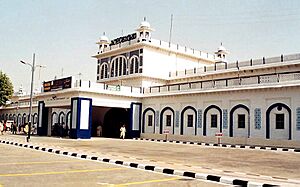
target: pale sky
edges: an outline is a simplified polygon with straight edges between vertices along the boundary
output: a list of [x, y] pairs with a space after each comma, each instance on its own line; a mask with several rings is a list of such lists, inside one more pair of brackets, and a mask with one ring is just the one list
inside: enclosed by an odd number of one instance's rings
[[217, 49], [221, 41], [230, 54], [228, 58], [230, 62], [266, 57], [277, 56], [281, 54], [290, 54], [300, 52], [300, 1], [296, 0], [202, 0], [95, 0], [0, 0], [0, 69], [10, 77], [16, 90], [22, 85], [28, 93], [30, 86], [30, 67], [24, 65], [19, 62], [21, 60], [32, 63], [32, 54], [36, 53], [36, 64], [46, 65], [46, 68], [36, 71], [35, 78], [35, 88], [44, 80], [52, 80], [56, 75], [57, 77], [82, 74], [81, 79], [96, 81], [96, 60], [90, 57], [96, 54], [98, 48], [95, 43], [104, 31], [111, 40], [122, 35], [122, 29], [124, 34], [133, 33], [145, 16], [154, 29], [153, 38], [168, 41], [170, 26], [170, 15], [173, 14], [173, 22], [172, 43], [181, 45], [212, 53]]

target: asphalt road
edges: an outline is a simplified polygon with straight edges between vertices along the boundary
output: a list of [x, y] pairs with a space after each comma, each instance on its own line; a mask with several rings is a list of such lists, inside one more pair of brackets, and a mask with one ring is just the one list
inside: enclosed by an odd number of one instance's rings
[[97, 161], [84, 160], [67, 156], [58, 155], [51, 153], [43, 152], [35, 150], [12, 146], [13, 145], [0, 144], [0, 186], [28, 186], [32, 187], [37, 186], [68, 186], [72, 187], [81, 186], [158, 186], [170, 187], [177, 186], [204, 186], [213, 187], [224, 186], [222, 184], [170, 175], [166, 175], [152, 172], [109, 164]]
[[[200, 173], [211, 174], [238, 178], [258, 182], [262, 182], [274, 184], [281, 184], [295, 186], [300, 186], [300, 153], [263, 150], [241, 149], [214, 147], [210, 147], [195, 145], [187, 145], [171, 143], [165, 143], [130, 140], [125, 140], [102, 138], [95, 138], [87, 140], [62, 139], [50, 137], [41, 137], [33, 136], [30, 143], [55, 147], [65, 150], [73, 151], [97, 155], [113, 159], [152, 165], [180, 170], [189, 171]], [[11, 140], [24, 142], [26, 137], [18, 135], [5, 135], [0, 137]]]

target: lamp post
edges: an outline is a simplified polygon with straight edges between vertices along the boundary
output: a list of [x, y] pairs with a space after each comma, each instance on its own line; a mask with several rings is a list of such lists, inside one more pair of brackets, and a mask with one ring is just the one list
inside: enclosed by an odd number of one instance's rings
[[29, 142], [30, 138], [31, 130], [31, 126], [32, 114], [32, 110], [33, 94], [33, 86], [34, 78], [35, 62], [35, 54], [33, 54], [33, 62], [32, 64], [24, 62], [25, 61], [19, 61], [23, 64], [28, 65], [31, 67], [31, 84], [30, 99], [29, 117], [28, 126], [29, 127], [28, 130], [27, 142]]

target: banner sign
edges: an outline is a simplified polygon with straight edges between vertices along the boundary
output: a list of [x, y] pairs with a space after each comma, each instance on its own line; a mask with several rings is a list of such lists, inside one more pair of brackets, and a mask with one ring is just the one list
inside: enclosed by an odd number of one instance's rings
[[114, 91], [120, 91], [121, 89], [122, 88], [118, 85], [114, 86], [116, 85], [106, 85], [107, 90]]
[[72, 77], [68, 77], [66, 78], [65, 78], [49, 81], [43, 83], [44, 92], [47, 92], [60, 90], [64, 89], [71, 88], [72, 84]]
[[130, 34], [126, 36], [124, 36], [111, 40], [110, 46], [119, 44], [125, 42], [136, 39], [137, 35], [136, 33], [132, 33], [134, 34]]

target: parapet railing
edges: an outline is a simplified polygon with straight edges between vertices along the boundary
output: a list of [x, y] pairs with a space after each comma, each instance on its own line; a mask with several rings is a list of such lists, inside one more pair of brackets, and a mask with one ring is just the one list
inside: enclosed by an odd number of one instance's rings
[[[27, 101], [22, 102], [24, 101], [18, 101], [20, 102], [16, 102], [5, 105], [5, 107], [18, 107], [16, 108], [24, 106], [28, 106], [31, 104], [29, 103], [31, 102]], [[33, 100], [32, 104], [35, 105], [39, 104], [38, 103], [38, 101], [34, 100]]]
[[114, 93], [120, 93], [129, 94], [133, 93], [137, 94], [141, 94], [143, 90], [141, 87], [133, 87], [117, 85], [110, 85], [102, 83], [97, 83], [89, 81], [76, 80], [74, 84], [74, 88], [80, 88], [91, 89], [94, 91], [100, 92], [101, 91], [106, 91]]
[[152, 44], [153, 45], [169, 50], [173, 50], [177, 52], [180, 52], [197, 57], [197, 58], [201, 58], [205, 59], [214, 60], [216, 59], [216, 56], [212, 54], [191, 48], [185, 47], [187, 46], [182, 46], [178, 44], [175, 44], [163, 41], [162, 40], [152, 39], [149, 42], [148, 40], [144, 41], [140, 41], [137, 39], [133, 39], [135, 40], [132, 40], [121, 43], [104, 48], [104, 52], [110, 51], [116, 49], [122, 48], [125, 47], [141, 42], [147, 42]]
[[274, 73], [266, 74], [251, 76], [240, 76], [231, 78], [200, 81], [191, 82], [174, 84], [160, 86], [156, 86], [143, 89], [143, 93], [146, 94], [164, 93], [171, 92], [199, 90], [207, 90], [225, 88], [241, 87], [246, 86], [265, 85], [275, 83], [280, 83], [294, 81], [300, 81], [300, 71], [295, 72], [290, 72]]
[[218, 62], [213, 65], [203, 66], [203, 67], [183, 70], [181, 71], [169, 72], [169, 77], [172, 78], [190, 76], [203, 73], [231, 69], [238, 69], [242, 67], [250, 67], [254, 66], [261, 65], [276, 63], [282, 63], [291, 61], [300, 60], [300, 53], [296, 54], [286, 55], [281, 55], [277, 57], [266, 58], [264, 57], [261, 59], [257, 59], [253, 60], [251, 59], [248, 61], [243, 61], [241, 62], [237, 61], [234, 63], [228, 63], [222, 62], [218, 63]]

